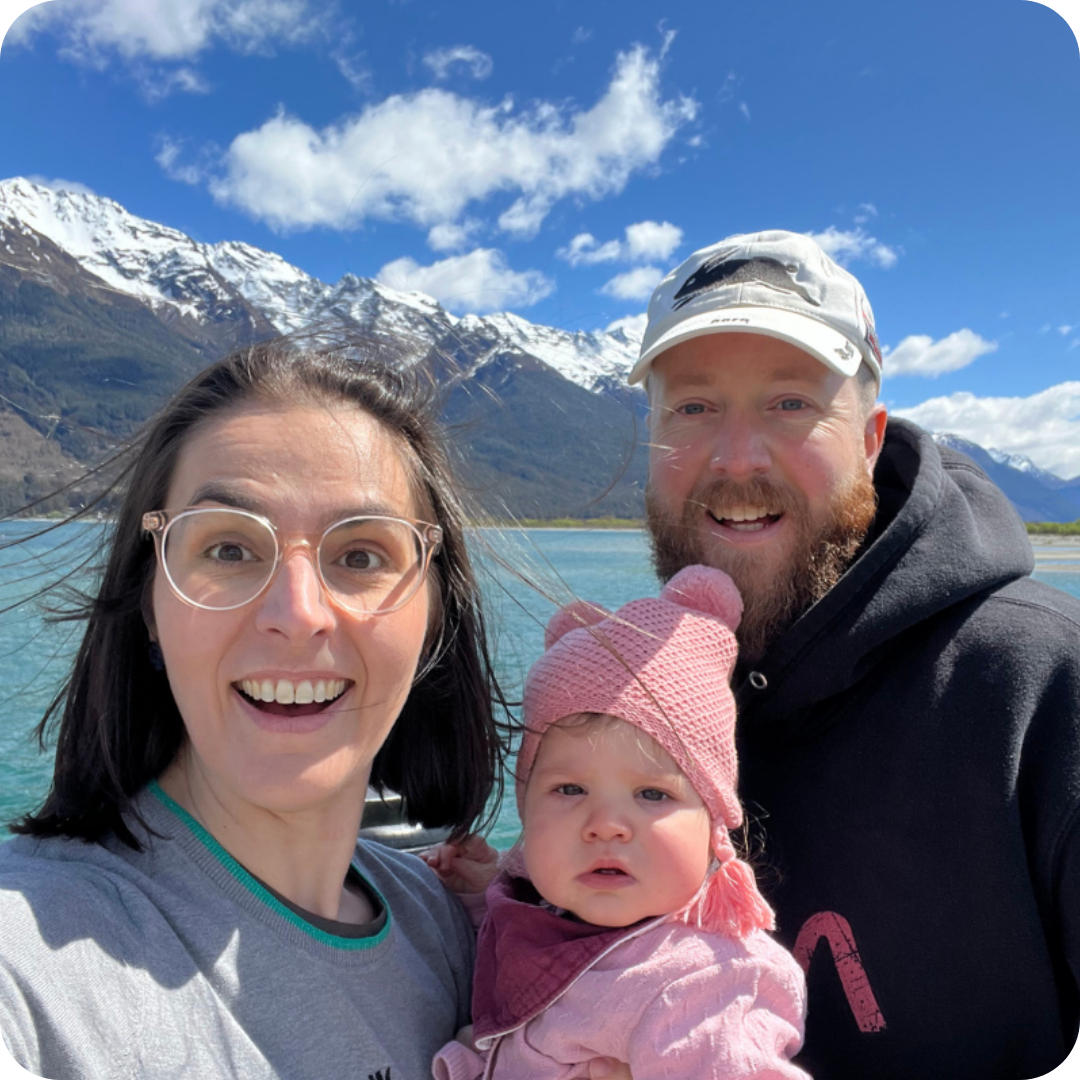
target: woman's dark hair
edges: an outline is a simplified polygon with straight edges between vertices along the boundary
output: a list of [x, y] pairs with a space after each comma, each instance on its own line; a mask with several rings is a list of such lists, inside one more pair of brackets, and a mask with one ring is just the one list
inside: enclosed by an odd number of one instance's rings
[[209, 367], [175, 395], [122, 455], [130, 457], [116, 483], [123, 497], [107, 549], [99, 592], [71, 615], [88, 623], [71, 675], [38, 726], [39, 739], [56, 728], [56, 757], [52, 785], [42, 807], [9, 827], [17, 833], [101, 841], [112, 834], [136, 850], [140, 845], [124, 820], [134, 796], [172, 762], [184, 741], [184, 726], [164, 674], [151, 664], [145, 612], [156, 563], [154, 544], [142, 527], [143, 513], [163, 508], [181, 450], [193, 431], [214, 415], [252, 400], [355, 405], [399, 440], [415, 483], [417, 502], [443, 530], [442, 543], [431, 564], [430, 580], [436, 591], [435, 624], [416, 680], [401, 713], [372, 766], [371, 785], [401, 793], [410, 820], [462, 834], [484, 814], [494, 787], [501, 791], [506, 725], [494, 713], [506, 708], [488, 653], [478, 587], [465, 545], [465, 513], [449, 464], [437, 413], [437, 386], [424, 367], [403, 363], [385, 344], [365, 341], [336, 349], [279, 339], [242, 349]]

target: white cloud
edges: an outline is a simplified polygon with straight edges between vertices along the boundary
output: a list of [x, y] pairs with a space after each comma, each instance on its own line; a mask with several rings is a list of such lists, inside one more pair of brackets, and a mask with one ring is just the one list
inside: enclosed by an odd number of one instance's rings
[[742, 114], [747, 122], [749, 123], [751, 119], [749, 107], [746, 102], [740, 102], [739, 106], [739, 110]]
[[1065, 382], [1028, 397], [978, 397], [968, 391], [931, 399], [915, 407], [894, 410], [892, 414], [909, 419], [932, 431], [953, 433], [985, 447], [1025, 455], [1040, 467], [1066, 477], [1080, 475], [1080, 382]]
[[854, 222], [858, 225], [867, 223], [873, 217], [878, 216], [878, 210], [874, 204], [868, 202], [859, 204], [858, 212], [854, 217]]
[[829, 255], [842, 265], [858, 260], [871, 262], [887, 270], [895, 265], [898, 259], [896, 250], [880, 242], [876, 238], [869, 235], [859, 226], [852, 230], [840, 230], [831, 225], [821, 233], [808, 233]]
[[668, 259], [677, 248], [682, 241], [684, 231], [668, 222], [643, 221], [629, 226], [625, 229], [626, 241], [625, 245], [628, 257], [635, 260], [658, 259]]
[[30, 182], [57, 192], [67, 192], [73, 194], [97, 195], [97, 193], [81, 182], [55, 178], [48, 178], [34, 174], [26, 177]]
[[593, 36], [593, 30], [590, 28], [588, 29], [583, 26], [578, 26], [574, 32], [571, 39], [573, 44], [578, 45], [586, 42]]
[[373, 80], [372, 71], [366, 63], [366, 53], [355, 49], [356, 36], [350, 31], [346, 31], [340, 34], [340, 39], [330, 54], [343, 78], [357, 91], [365, 91], [370, 89]]
[[148, 102], [155, 103], [175, 92], [206, 93], [210, 87], [203, 76], [184, 61], [192, 61], [208, 49], [219, 44], [243, 54], [272, 55], [276, 45], [296, 45], [327, 34], [334, 0], [56, 0], [33, 7], [6, 41], [25, 44], [41, 31], [52, 31], [60, 41], [59, 55], [66, 60], [101, 71], [117, 61], [126, 67]]
[[647, 300], [664, 275], [664, 270], [654, 266], [646, 266], [636, 268], [616, 276], [610, 280], [600, 289], [601, 293], [622, 300]]
[[582, 233], [575, 236], [566, 247], [557, 250], [556, 255], [575, 267], [617, 261], [622, 257], [623, 248], [620, 241], [614, 240], [601, 244], [589, 233]]
[[62, 40], [62, 56], [98, 67], [104, 66], [112, 53], [129, 60], [177, 61], [192, 58], [219, 40], [239, 52], [268, 52], [275, 43], [294, 43], [306, 40], [322, 30], [323, 18], [307, 0], [67, 0], [38, 5], [20, 25], [20, 35], [24, 40], [43, 28], [56, 32]]
[[482, 229], [482, 223], [474, 219], [469, 219], [460, 223], [443, 222], [433, 226], [429, 231], [427, 239], [428, 245], [434, 250], [439, 252], [460, 250], [468, 245], [477, 232]]
[[551, 200], [543, 195], [536, 194], [519, 198], [497, 218], [499, 228], [520, 239], [529, 239], [537, 234], [551, 206]]
[[725, 103], [733, 99], [735, 95], [735, 91], [742, 82], [742, 78], [733, 71], [729, 71], [719, 89], [717, 95], [719, 102]]
[[493, 69], [493, 61], [489, 55], [470, 45], [459, 45], [430, 51], [423, 56], [423, 63], [431, 69], [436, 79], [441, 81], [446, 79], [454, 65], [463, 65], [468, 68], [473, 79], [482, 80], [488, 77]]
[[1075, 326], [1066, 324], [1057, 327], [1058, 332], [1063, 336], [1067, 336], [1071, 333]]
[[620, 192], [634, 172], [654, 165], [680, 126], [695, 116], [698, 103], [685, 97], [662, 101], [659, 90], [659, 62], [640, 45], [618, 56], [611, 83], [589, 110], [543, 102], [518, 110], [509, 98], [494, 107], [436, 88], [390, 97], [320, 131], [282, 111], [254, 130], [236, 136], [223, 159], [223, 173], [210, 184], [218, 202], [235, 206], [276, 228], [355, 227], [368, 218], [410, 221], [425, 228], [459, 219], [469, 204], [503, 192], [518, 193], [518, 199], [498, 218], [500, 228], [520, 238], [534, 235], [553, 204], [568, 195], [597, 199]]
[[143, 94], [149, 102], [153, 103], [163, 99], [175, 91], [204, 94], [210, 92], [210, 86], [199, 72], [190, 67], [184, 66], [173, 69], [160, 69], [149, 67], [141, 63], [135, 66], [133, 72]]
[[669, 258], [682, 241], [683, 230], [668, 222], [643, 221], [625, 227], [625, 241], [611, 240], [601, 244], [589, 233], [582, 233], [575, 236], [566, 247], [559, 249], [555, 254], [575, 267], [594, 265], [607, 262], [664, 260]]
[[665, 19], [662, 19], [658, 25], [658, 29], [662, 37], [662, 43], [659, 56], [662, 60], [666, 56], [674, 42], [677, 35], [678, 31], [674, 30], [668, 30], [664, 28]]
[[160, 147], [158, 152], [155, 156], [155, 160], [169, 178], [181, 182], [192, 185], [200, 184], [204, 176], [203, 170], [195, 164], [181, 164], [179, 158], [184, 149], [182, 141], [175, 140], [167, 136], [163, 136], [160, 140]]
[[491, 249], [477, 249], [465, 255], [453, 256], [428, 266], [419, 265], [413, 258], [401, 258], [383, 266], [376, 276], [378, 281], [396, 290], [421, 292], [433, 297], [448, 308], [461, 311], [478, 312], [492, 311], [510, 307], [525, 307], [542, 300], [554, 290], [554, 283], [539, 271], [516, 272], [509, 268], [501, 252]]
[[913, 335], [906, 337], [895, 349], [885, 348], [883, 374], [888, 377], [904, 375], [917, 375], [934, 377], [966, 367], [980, 356], [997, 350], [998, 344], [984, 339], [969, 329], [963, 328], [935, 342], [929, 335]]
[[639, 343], [643, 339], [648, 320], [646, 312], [635, 315], [622, 317], [613, 321], [605, 327], [605, 332], [614, 333], [621, 331], [629, 340]]
[[49, 29], [51, 25], [58, 23], [56, 7], [56, 0], [50, 2], [38, 1], [22, 14], [12, 25], [3, 41], [4, 46], [29, 44], [36, 34]]

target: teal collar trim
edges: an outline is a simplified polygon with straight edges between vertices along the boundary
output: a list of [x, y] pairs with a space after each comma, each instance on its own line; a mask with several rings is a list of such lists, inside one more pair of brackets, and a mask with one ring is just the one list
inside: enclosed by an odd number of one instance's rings
[[203, 826], [161, 789], [157, 781], [153, 779], [147, 788], [160, 803], [183, 823], [215, 859], [228, 871], [230, 875], [260, 902], [286, 921], [318, 942], [336, 949], [351, 951], [367, 950], [376, 947], [385, 941], [391, 931], [392, 915], [389, 906], [385, 899], [353, 861], [353, 866], [382, 904], [387, 916], [384, 926], [376, 935], [360, 938], [347, 938], [328, 933], [304, 920], [276, 899], [238, 862], [225, 850]]

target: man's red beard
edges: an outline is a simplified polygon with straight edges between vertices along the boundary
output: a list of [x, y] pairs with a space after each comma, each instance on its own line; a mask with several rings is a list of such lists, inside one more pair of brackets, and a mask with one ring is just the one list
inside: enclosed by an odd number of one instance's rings
[[[652, 487], [646, 493], [646, 510], [656, 572], [664, 582], [685, 566], [703, 562], [728, 572], [738, 587], [744, 600], [744, 613], [737, 633], [741, 661], [758, 661], [770, 644], [838, 582], [858, 552], [876, 513], [876, 493], [868, 473], [860, 469], [834, 495], [823, 518], [815, 521], [802, 494], [763, 478], [741, 483], [719, 480], [696, 487], [677, 516], [661, 506]], [[719, 543], [707, 554], [701, 538], [702, 518], [711, 507], [762, 506], [781, 511], [796, 539], [786, 566], [776, 573], [765, 573], [756, 554]]]

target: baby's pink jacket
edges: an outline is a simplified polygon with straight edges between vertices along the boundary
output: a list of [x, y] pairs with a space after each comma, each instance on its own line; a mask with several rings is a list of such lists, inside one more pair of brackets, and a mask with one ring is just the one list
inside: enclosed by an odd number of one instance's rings
[[432, 1065], [435, 1080], [566, 1080], [583, 1075], [582, 1065], [597, 1056], [609, 1056], [629, 1063], [635, 1080], [809, 1080], [789, 1059], [801, 1047], [806, 998], [803, 973], [789, 953], [760, 930], [741, 940], [698, 930], [665, 916], [626, 928], [602, 928], [564, 918], [540, 905], [530, 881], [501, 874], [487, 892], [488, 911], [480, 932], [473, 1001], [474, 1037], [482, 1053], [475, 1053], [456, 1041], [443, 1046]]

